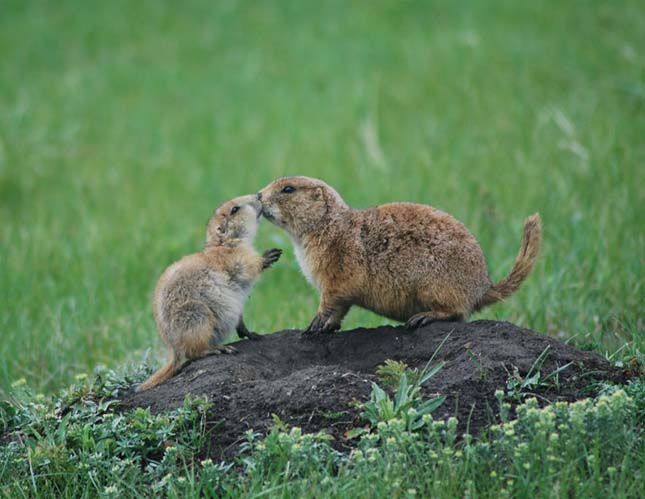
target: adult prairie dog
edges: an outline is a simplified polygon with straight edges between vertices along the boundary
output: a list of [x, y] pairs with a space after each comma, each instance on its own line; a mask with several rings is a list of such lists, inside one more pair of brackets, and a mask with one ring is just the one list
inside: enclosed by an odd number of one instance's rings
[[257, 334], [249, 332], [243, 321], [243, 308], [250, 291], [261, 272], [279, 259], [282, 250], [276, 249], [269, 250], [260, 256], [252, 246], [261, 213], [261, 205], [256, 195], [247, 195], [229, 201], [218, 208], [208, 223], [205, 248], [201, 252], [186, 256], [166, 269], [157, 283], [154, 298], [154, 314], [159, 333], [169, 351], [170, 357], [169, 362], [138, 387], [137, 391], [149, 389], [171, 377], [189, 360], [212, 354], [236, 352], [232, 347], [221, 345], [226, 335], [235, 329], [240, 337], [259, 338]]
[[263, 213], [268, 220], [287, 231], [292, 238], [297, 259], [305, 276], [320, 292], [320, 303], [317, 313], [305, 332], [329, 332], [340, 328], [341, 322], [352, 305], [357, 305], [397, 321], [406, 321], [410, 329], [438, 320], [467, 320], [472, 312], [504, 299], [516, 291], [531, 271], [539, 251], [541, 239], [541, 223], [538, 213], [525, 220], [520, 250], [510, 274], [497, 284], [492, 284], [481, 248], [476, 240], [461, 222], [440, 210], [424, 205], [409, 203], [391, 203], [363, 210], [351, 209], [334, 189], [320, 180], [302, 176], [279, 178], [260, 191]]

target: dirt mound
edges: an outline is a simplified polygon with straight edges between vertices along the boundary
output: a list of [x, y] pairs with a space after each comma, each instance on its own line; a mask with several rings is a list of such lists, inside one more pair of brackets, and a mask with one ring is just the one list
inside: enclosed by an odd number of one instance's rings
[[550, 350], [541, 368], [543, 376], [568, 363], [573, 363], [560, 374], [558, 386], [543, 387], [535, 392], [541, 401], [573, 400], [593, 395], [593, 379], [620, 380], [621, 374], [599, 355], [578, 350], [549, 337], [504, 322], [479, 321], [470, 323], [439, 323], [411, 332], [401, 327], [382, 327], [374, 329], [361, 329], [303, 339], [300, 331], [290, 330], [269, 335], [258, 341], [241, 341], [234, 344], [240, 354], [213, 356], [193, 362], [168, 382], [143, 393], [130, 393], [123, 400], [124, 408], [149, 407], [154, 413], [181, 406], [187, 393], [207, 397], [212, 404], [209, 422], [219, 425], [212, 433], [211, 453], [216, 456], [233, 454], [247, 429], [264, 432], [272, 425], [273, 412], [286, 422], [312, 432], [325, 428], [334, 436], [337, 448], [347, 446], [342, 435], [350, 428], [364, 424], [353, 402], [368, 400], [372, 381], [377, 381], [374, 370], [387, 359], [401, 360], [411, 367], [423, 367], [445, 337], [451, 333], [436, 357], [447, 363], [424, 388], [427, 393], [439, 393], [447, 396], [447, 400], [434, 414], [435, 418], [459, 417], [462, 432], [468, 428], [474, 435], [489, 424], [497, 422], [497, 403], [494, 396], [495, 389], [504, 388], [515, 366], [523, 377], [548, 345]]

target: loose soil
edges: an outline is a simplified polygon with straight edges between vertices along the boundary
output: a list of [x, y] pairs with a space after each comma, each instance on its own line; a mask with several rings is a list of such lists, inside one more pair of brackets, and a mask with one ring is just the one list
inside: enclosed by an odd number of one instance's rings
[[436, 418], [458, 417], [461, 433], [467, 431], [476, 435], [489, 425], [499, 421], [495, 391], [504, 388], [515, 366], [523, 377], [548, 345], [549, 353], [541, 369], [543, 376], [568, 363], [573, 363], [559, 375], [559, 387], [553, 386], [534, 392], [540, 402], [571, 401], [594, 395], [594, 382], [599, 380], [622, 381], [622, 374], [596, 353], [580, 351], [553, 338], [503, 322], [478, 321], [469, 323], [435, 323], [415, 331], [387, 326], [371, 329], [360, 329], [304, 338], [300, 331], [290, 330], [268, 335], [257, 341], [244, 340], [233, 344], [239, 354], [212, 356], [192, 362], [173, 378], [149, 391], [127, 394], [123, 400], [124, 408], [149, 407], [154, 414], [181, 406], [187, 394], [208, 398], [212, 405], [208, 418], [210, 426], [217, 425], [211, 433], [210, 455], [217, 458], [236, 454], [247, 430], [266, 433], [273, 424], [272, 413], [288, 424], [301, 427], [307, 433], [324, 429], [334, 437], [334, 445], [341, 450], [353, 445], [343, 437], [348, 429], [365, 425], [355, 404], [369, 399], [372, 382], [379, 381], [374, 371], [388, 359], [403, 361], [411, 367], [422, 368], [446, 336], [451, 334], [435, 357], [446, 364], [424, 387], [425, 395], [442, 394], [448, 398], [432, 416]]

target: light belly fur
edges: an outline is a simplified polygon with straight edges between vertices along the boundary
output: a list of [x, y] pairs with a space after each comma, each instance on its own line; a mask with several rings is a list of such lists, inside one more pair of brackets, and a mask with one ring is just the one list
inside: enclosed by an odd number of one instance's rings
[[295, 239], [292, 239], [294, 250], [295, 255], [301, 270], [307, 281], [313, 286], [318, 289], [320, 289], [319, 282], [315, 279], [307, 261], [306, 256], [302, 247]]

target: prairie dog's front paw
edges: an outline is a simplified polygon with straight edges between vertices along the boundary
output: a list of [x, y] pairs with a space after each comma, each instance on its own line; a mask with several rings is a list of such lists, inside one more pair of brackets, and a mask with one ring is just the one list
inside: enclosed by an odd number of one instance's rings
[[267, 269], [274, 263], [278, 261], [282, 253], [282, 249], [274, 248], [268, 250], [263, 253], [263, 269]]
[[330, 333], [335, 331], [340, 328], [340, 323], [324, 314], [317, 314], [307, 328], [302, 334], [306, 336], [314, 335], [324, 333]]

